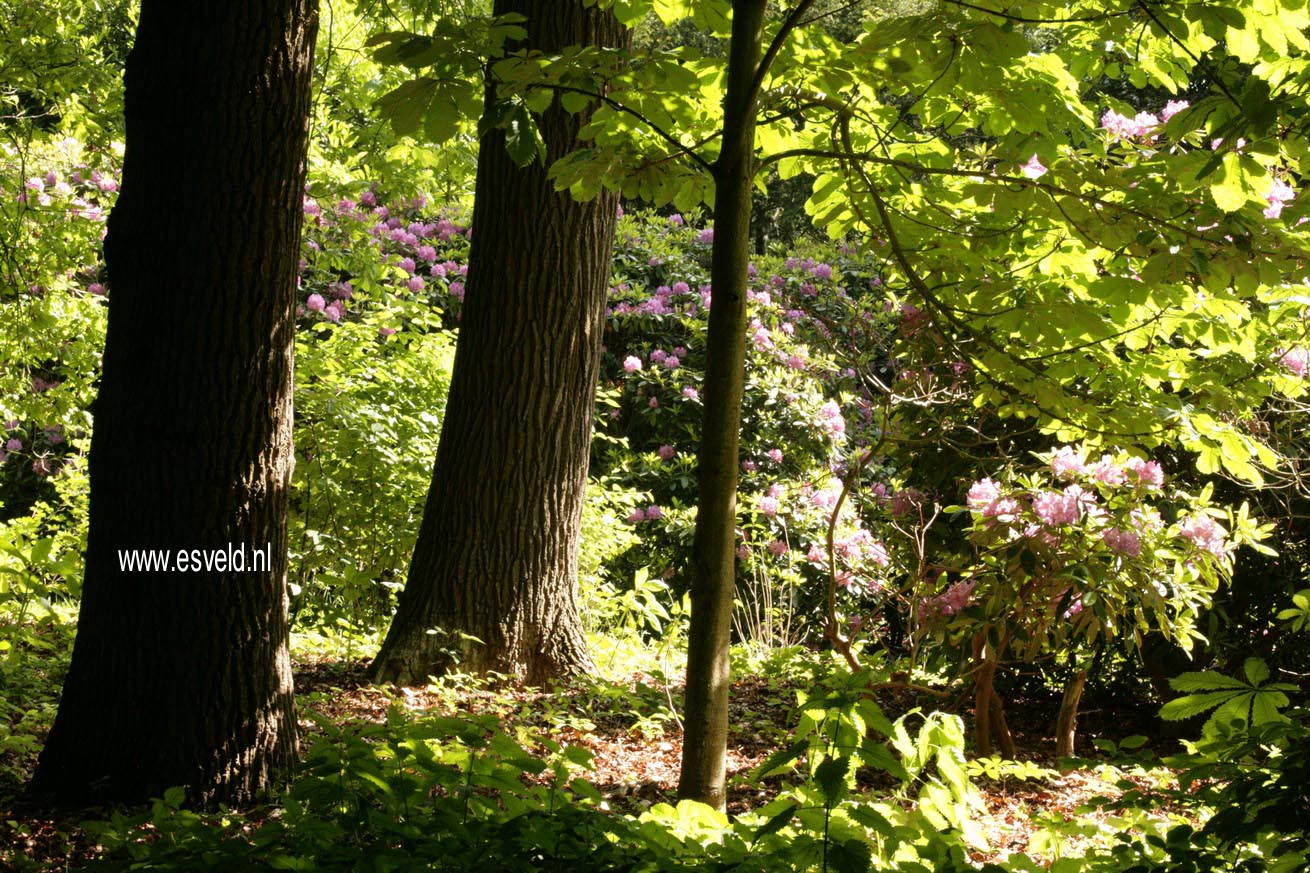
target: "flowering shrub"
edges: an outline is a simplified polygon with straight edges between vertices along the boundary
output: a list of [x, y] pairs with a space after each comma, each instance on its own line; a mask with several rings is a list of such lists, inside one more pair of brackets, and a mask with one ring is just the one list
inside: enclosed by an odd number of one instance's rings
[[[1130, 646], [1136, 632], [1157, 629], [1186, 649], [1192, 647], [1197, 616], [1232, 568], [1232, 552], [1238, 545], [1257, 543], [1261, 533], [1246, 517], [1211, 507], [1209, 488], [1196, 495], [1167, 491], [1161, 465], [1120, 451], [1089, 460], [1084, 449], [1064, 445], [1046, 456], [1047, 467], [1000, 484], [987, 477], [972, 484], [966, 505], [972, 519], [971, 538], [978, 551], [978, 563], [965, 578], [955, 581], [949, 604], [925, 600], [926, 611], [974, 622], [1001, 623], [1028, 657], [1052, 648], [1066, 650], [1094, 644], [1100, 636], [1122, 635]], [[1232, 534], [1217, 519], [1227, 519]], [[967, 600], [959, 593], [968, 586]]]
[[[818, 615], [829, 576], [828, 536], [849, 454], [876, 435], [872, 394], [858, 382], [856, 370], [835, 355], [864, 341], [863, 353], [873, 358], [896, 329], [899, 317], [885, 310], [876, 272], [853, 251], [827, 252], [827, 258], [762, 258], [754, 265], [748, 305], [751, 316], [740, 454], [738, 577], [744, 587], [764, 582], [779, 589], [806, 614]], [[703, 377], [705, 322], [714, 297], [707, 276], [712, 230], [682, 216], [623, 215], [619, 227], [605, 341], [596, 461], [591, 468], [653, 498], [625, 517], [642, 542], [611, 568], [615, 578], [627, 577], [644, 565], [685, 588], [696, 495], [694, 468], [702, 406], [699, 385]], [[858, 598], [880, 590], [889, 558], [886, 547], [861, 518], [860, 498], [847, 501], [833, 529], [839, 587]]]

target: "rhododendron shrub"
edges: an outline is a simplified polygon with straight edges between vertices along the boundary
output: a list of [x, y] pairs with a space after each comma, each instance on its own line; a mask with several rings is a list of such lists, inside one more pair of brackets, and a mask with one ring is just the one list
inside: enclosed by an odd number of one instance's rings
[[1246, 506], [1235, 512], [1212, 505], [1209, 485], [1194, 495], [1170, 486], [1159, 463], [1121, 451], [1094, 452], [1083, 446], [1061, 446], [1043, 456], [1043, 468], [974, 481], [959, 512], [967, 512], [974, 559], [962, 572], [941, 574], [917, 606], [923, 632], [958, 645], [965, 663], [971, 663], [978, 689], [977, 721], [984, 727], [995, 697], [989, 683], [1001, 661], [1066, 656], [1083, 672], [1095, 647], [1112, 642], [1132, 652], [1147, 632], [1157, 631], [1187, 651], [1201, 638], [1197, 621], [1222, 583], [1231, 576], [1235, 550], [1245, 545], [1257, 548], [1266, 531], [1249, 519]]
[[91, 430], [90, 405], [95, 393], [106, 324], [107, 288], [99, 254], [107, 213], [116, 199], [120, 146], [91, 148], [74, 138], [36, 137], [18, 147], [15, 140], [0, 144], [0, 238], [0, 362], [0, 535], [0, 544], [25, 553], [33, 542], [49, 538], [44, 554], [68, 557], [70, 571], [50, 580], [55, 599], [78, 593], [85, 532], [87, 489], [85, 457]]
[[[894, 334], [900, 313], [886, 310], [874, 267], [843, 246], [815, 251], [825, 257], [760, 258], [753, 266], [749, 294], [750, 325], [738, 506], [738, 581], [746, 598], [761, 585], [773, 585], [804, 618], [797, 635], [817, 638], [829, 581], [834, 575], [844, 603], [859, 602], [881, 592], [890, 559], [879, 534], [866, 525], [862, 491], [845, 504], [834, 526], [832, 514], [851, 458], [877, 436], [874, 395], [857, 377], [851, 348], [871, 356]], [[610, 567], [615, 580], [646, 567], [670, 580], [676, 590], [685, 583], [696, 497], [694, 459], [699, 437], [705, 322], [714, 297], [708, 279], [708, 245], [712, 237], [694, 217], [626, 214], [618, 226], [592, 475], [604, 474], [652, 498], [651, 506], [635, 508], [626, 518], [642, 542]], [[830, 526], [836, 555], [835, 565], [828, 560]]]

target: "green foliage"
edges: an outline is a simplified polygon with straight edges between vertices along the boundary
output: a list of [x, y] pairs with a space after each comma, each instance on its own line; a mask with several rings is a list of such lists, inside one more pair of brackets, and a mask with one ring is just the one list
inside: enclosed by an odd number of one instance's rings
[[1236, 720], [1255, 727], [1287, 720], [1279, 711], [1290, 703], [1285, 692], [1297, 690], [1297, 686], [1289, 683], [1269, 682], [1270, 670], [1261, 658], [1248, 658], [1243, 665], [1244, 678], [1236, 678], [1212, 671], [1184, 673], [1170, 680], [1171, 687], [1186, 694], [1165, 704], [1159, 713], [1165, 720], [1184, 720], [1214, 709], [1205, 726], [1207, 732], [1215, 730], [1221, 725]]
[[301, 620], [327, 624], [341, 618], [353, 622], [380, 621], [390, 612], [391, 594], [401, 586], [429, 485], [453, 351], [446, 333], [405, 332], [379, 339], [379, 326], [390, 320], [383, 314], [298, 335], [297, 446], [303, 457], [296, 467], [290, 528], [297, 611]]

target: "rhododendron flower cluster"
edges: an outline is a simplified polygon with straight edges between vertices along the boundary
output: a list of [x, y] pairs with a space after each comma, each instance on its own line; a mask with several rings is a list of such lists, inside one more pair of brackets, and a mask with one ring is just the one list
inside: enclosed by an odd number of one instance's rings
[[1279, 362], [1283, 368], [1299, 378], [1304, 378], [1310, 371], [1310, 351], [1303, 347], [1299, 347], [1280, 353]]
[[1076, 524], [1082, 517], [1085, 509], [1096, 501], [1096, 496], [1076, 484], [1067, 486], [1062, 492], [1045, 491], [1032, 498], [1032, 510], [1044, 524], [1053, 527]]
[[929, 612], [934, 612], [948, 616], [956, 614], [969, 605], [977, 583], [971, 580], [953, 583], [941, 594], [928, 600], [924, 605]]
[[1181, 524], [1179, 530], [1180, 534], [1193, 542], [1197, 547], [1219, 558], [1227, 557], [1229, 547], [1226, 541], [1227, 533], [1224, 528], [1208, 515], [1202, 513], [1191, 516]]
[[1281, 179], [1275, 179], [1272, 188], [1266, 195], [1266, 200], [1268, 204], [1263, 213], [1265, 217], [1272, 220], [1279, 218], [1286, 203], [1295, 198], [1295, 190], [1285, 181]]
[[1046, 174], [1048, 170], [1040, 161], [1035, 153], [1021, 168], [1023, 175], [1030, 179], [1035, 180]]
[[1134, 532], [1117, 528], [1107, 528], [1102, 535], [1103, 541], [1113, 551], [1132, 557], [1139, 556], [1141, 549], [1140, 538]]
[[1113, 110], [1106, 110], [1101, 119], [1101, 127], [1118, 140], [1148, 138], [1152, 136], [1160, 124], [1160, 120], [1155, 114], [1147, 112], [1139, 112], [1131, 119]]

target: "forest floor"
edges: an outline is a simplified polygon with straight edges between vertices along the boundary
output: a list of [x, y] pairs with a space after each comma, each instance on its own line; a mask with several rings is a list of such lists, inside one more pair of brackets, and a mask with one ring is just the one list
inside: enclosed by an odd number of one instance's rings
[[[552, 689], [523, 689], [459, 677], [434, 686], [406, 688], [373, 685], [366, 678], [367, 659], [304, 653], [296, 655], [296, 684], [304, 741], [310, 744], [321, 729], [310, 713], [344, 727], [383, 723], [392, 706], [419, 713], [461, 716], [492, 714], [508, 728], [523, 727], [567, 745], [580, 745], [592, 752], [594, 769], [587, 777], [613, 810], [637, 814], [659, 802], [675, 802], [683, 733], [670, 704], [681, 697], [680, 679], [670, 682], [659, 672], [610, 673], [608, 679], [580, 679]], [[1149, 793], [1175, 786], [1171, 771], [1160, 765], [1149, 748], [1132, 751], [1105, 744], [1153, 732], [1152, 707], [1099, 706], [1094, 698], [1086, 702], [1078, 751], [1087, 757], [1057, 763], [1047, 736], [1054, 699], [1016, 697], [1009, 702], [1009, 717], [1022, 757], [1033, 766], [992, 779], [979, 770], [973, 774], [987, 809], [981, 821], [990, 849], [973, 853], [976, 862], [999, 861], [1015, 851], [1046, 859], [1079, 855], [1092, 842], [1108, 843], [1124, 826], [1109, 803], [1129, 789]], [[779, 777], [752, 784], [748, 776], [768, 755], [785, 744], [796, 721], [798, 681], [752, 673], [734, 680], [728, 757], [730, 814], [767, 804], [781, 786]], [[35, 762], [32, 750], [45, 738], [37, 730], [21, 763], [6, 760], [0, 787], [0, 869], [57, 870], [93, 863], [99, 850], [80, 824], [83, 820], [107, 817], [111, 810], [98, 809], [55, 815], [27, 808], [18, 798], [21, 786], [14, 777]], [[891, 719], [917, 707], [944, 708], [943, 701], [907, 692], [886, 691], [877, 700]], [[875, 791], [883, 787], [876, 776], [863, 787]], [[1166, 752], [1174, 742], [1160, 741], [1156, 750]], [[1152, 814], [1169, 816], [1167, 804]], [[1094, 737], [1107, 752], [1093, 747]]]

